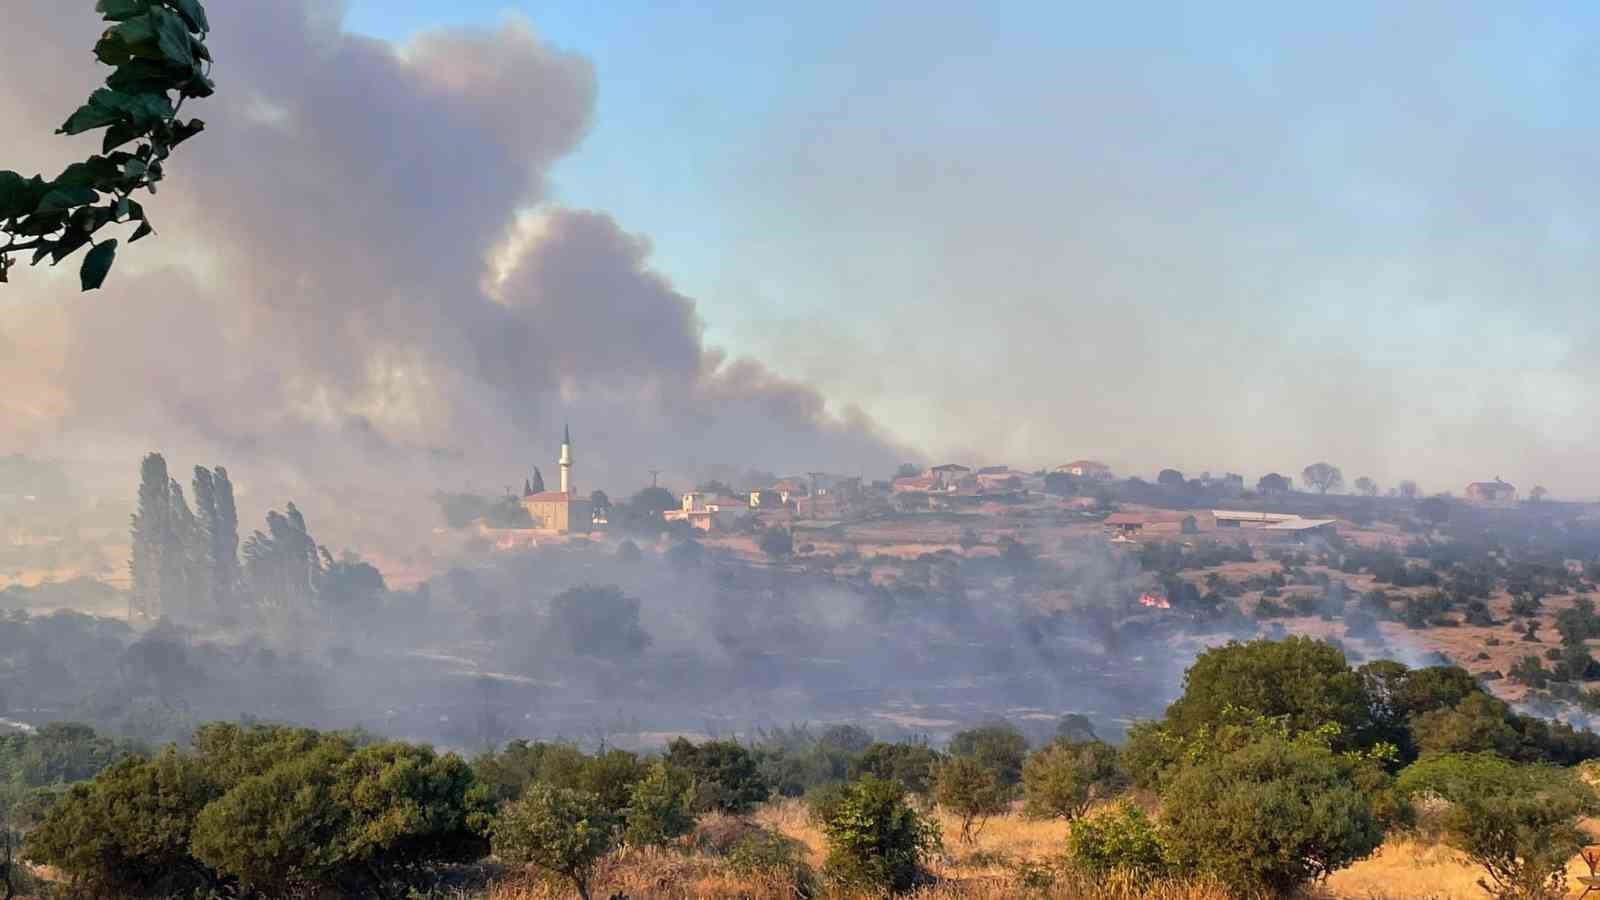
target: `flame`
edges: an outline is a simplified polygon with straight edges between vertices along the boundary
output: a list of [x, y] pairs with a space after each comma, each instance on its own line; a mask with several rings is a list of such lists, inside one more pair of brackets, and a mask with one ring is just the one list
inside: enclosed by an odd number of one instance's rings
[[1163, 597], [1158, 597], [1148, 593], [1140, 595], [1139, 601], [1140, 605], [1149, 608], [1167, 610], [1171, 609], [1171, 605], [1167, 599]]

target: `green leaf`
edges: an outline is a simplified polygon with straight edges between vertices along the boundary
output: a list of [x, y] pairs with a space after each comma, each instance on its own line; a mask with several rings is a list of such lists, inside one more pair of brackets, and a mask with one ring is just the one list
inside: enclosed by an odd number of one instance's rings
[[120, 181], [122, 177], [122, 170], [116, 162], [104, 156], [92, 156], [88, 160], [68, 166], [53, 182], [58, 186], [90, 187], [102, 190], [112, 190], [107, 185]]
[[141, 221], [141, 223], [130, 238], [130, 243], [136, 242], [153, 233], [153, 227], [146, 221]]
[[117, 93], [103, 88], [95, 91], [86, 103], [73, 113], [57, 132], [72, 135], [113, 124], [123, 117], [116, 104]]
[[118, 243], [116, 239], [109, 239], [95, 246], [85, 258], [80, 271], [82, 290], [86, 292], [99, 289], [103, 284], [115, 260]]
[[20, 236], [39, 237], [51, 234], [61, 229], [66, 222], [67, 218], [67, 212], [56, 212], [52, 213], [37, 213], [30, 215], [12, 229], [15, 234]]
[[192, 67], [195, 62], [190, 46], [190, 37], [188, 28], [180, 17], [163, 8], [156, 8], [149, 14], [155, 28], [158, 46], [162, 56], [171, 61], [187, 67]]
[[83, 246], [89, 243], [90, 237], [88, 233], [74, 229], [69, 229], [50, 251], [52, 259], [52, 265], [58, 264], [68, 256]]
[[193, 69], [175, 65], [163, 59], [131, 59], [108, 77], [106, 83], [110, 88], [125, 93], [162, 92], [175, 88], [193, 77]]
[[117, 122], [108, 129], [103, 140], [102, 152], [107, 153], [141, 136], [144, 132], [127, 122]]
[[175, 147], [194, 136], [202, 132], [205, 128], [205, 122], [199, 119], [193, 119], [186, 123], [178, 123], [174, 125], [172, 139], [169, 145]]
[[103, 18], [109, 21], [123, 21], [148, 12], [149, 8], [149, 0], [99, 0], [96, 5], [96, 11], [102, 14]]
[[42, 181], [37, 178], [30, 180], [13, 171], [0, 171], [0, 221], [31, 213], [37, 206], [42, 196], [38, 188], [42, 187]]
[[173, 4], [184, 19], [190, 31], [202, 34], [208, 33], [210, 29], [205, 10], [200, 0], [173, 0]]
[[68, 185], [56, 188], [48, 192], [34, 212], [41, 214], [63, 212], [82, 205], [96, 202], [98, 195], [92, 188]]
[[93, 51], [97, 59], [103, 64], [115, 67], [119, 67], [129, 62], [133, 58], [126, 43], [114, 29], [108, 29], [96, 44]]
[[163, 55], [159, 43], [157, 21], [154, 12], [148, 14], [131, 18], [108, 30], [103, 40], [112, 39], [120, 41], [130, 55], [147, 58], [158, 59]]

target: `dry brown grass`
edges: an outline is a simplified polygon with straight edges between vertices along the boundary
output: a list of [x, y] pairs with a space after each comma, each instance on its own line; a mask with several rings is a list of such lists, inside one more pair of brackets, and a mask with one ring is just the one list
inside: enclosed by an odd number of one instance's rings
[[[959, 825], [953, 818], [934, 813], [944, 833], [947, 847], [930, 868], [936, 882], [907, 896], [916, 900], [1011, 900], [1022, 897], [1059, 898], [1066, 900], [1232, 900], [1226, 890], [1202, 880], [1174, 880], [1148, 885], [1120, 878], [1092, 879], [1066, 869], [1061, 861], [1068, 827], [1060, 821], [1036, 821], [1014, 814], [991, 819], [971, 845], [958, 842]], [[802, 856], [814, 872], [820, 872], [826, 855], [825, 839], [800, 802], [786, 801], [765, 806], [745, 821], [716, 816], [702, 821], [700, 842], [705, 849], [692, 852], [651, 850], [622, 852], [608, 859], [596, 879], [594, 896], [608, 898], [619, 893], [632, 900], [794, 900], [808, 896], [821, 900], [864, 900], [871, 895], [830, 886], [816, 879], [809, 895], [786, 873], [762, 877], [733, 872], [718, 852], [741, 833], [762, 830], [782, 834], [803, 846]], [[1305, 895], [1310, 900], [1479, 900], [1487, 895], [1475, 884], [1480, 873], [1445, 847], [1399, 839], [1388, 842], [1377, 855], [1337, 874]], [[494, 885], [485, 900], [551, 900], [576, 896], [564, 883], [519, 876]], [[1583, 866], [1575, 859], [1569, 874], [1577, 875]]]

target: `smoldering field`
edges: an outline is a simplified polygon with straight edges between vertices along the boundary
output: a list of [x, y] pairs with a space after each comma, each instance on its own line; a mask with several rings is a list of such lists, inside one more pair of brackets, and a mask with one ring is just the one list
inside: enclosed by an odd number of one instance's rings
[[[147, 630], [73, 611], [9, 615], [0, 634], [0, 715], [35, 724], [70, 718], [150, 741], [181, 738], [195, 722], [256, 717], [332, 728], [363, 727], [386, 734], [475, 750], [518, 736], [647, 747], [674, 733], [752, 736], [759, 730], [805, 723], [858, 722], [881, 736], [941, 736], [967, 724], [1002, 717], [1044, 735], [1064, 713], [1083, 713], [1111, 735], [1129, 718], [1157, 715], [1176, 692], [1186, 657], [1170, 648], [1160, 627], [1114, 614], [1137, 571], [1087, 547], [1064, 558], [941, 555], [902, 564], [892, 584], [874, 584], [866, 577], [752, 565], [691, 543], [663, 541], [634, 557], [603, 543], [479, 557], [409, 590], [380, 590], [341, 605], [246, 610], [229, 628], [172, 617]], [[89, 596], [103, 610], [118, 600], [83, 582], [51, 587], [43, 599], [54, 604]], [[1045, 583], [1074, 597], [1070, 612], [1042, 612], [1023, 598]], [[12, 590], [0, 596], [13, 606], [41, 600], [41, 592]]]

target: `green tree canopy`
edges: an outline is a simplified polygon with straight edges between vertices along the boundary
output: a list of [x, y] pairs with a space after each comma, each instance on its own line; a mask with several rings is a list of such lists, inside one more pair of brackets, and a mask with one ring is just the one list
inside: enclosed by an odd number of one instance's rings
[[54, 266], [86, 246], [90, 248], [80, 266], [80, 285], [84, 291], [100, 289], [113, 265], [119, 245], [118, 238], [94, 238], [108, 224], [133, 224], [130, 244], [154, 232], [142, 206], [132, 195], [144, 190], [154, 195], [172, 151], [206, 127], [200, 119], [181, 120], [179, 114], [186, 100], [208, 97], [215, 91], [209, 75], [212, 58], [204, 40], [211, 29], [201, 0], [99, 0], [95, 7], [109, 25], [93, 49], [98, 62], [115, 69], [83, 105], [69, 116], [56, 133], [71, 136], [104, 129], [101, 153], [72, 164], [53, 179], [27, 178], [11, 170], [0, 174], [0, 283], [6, 282], [16, 254], [31, 253], [31, 265], [49, 259]]

